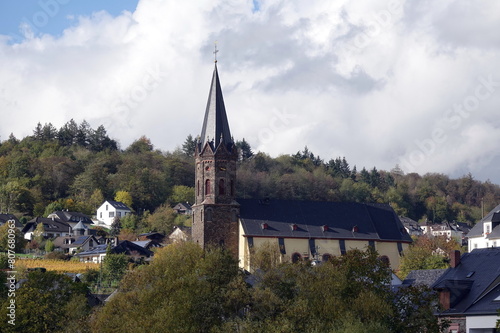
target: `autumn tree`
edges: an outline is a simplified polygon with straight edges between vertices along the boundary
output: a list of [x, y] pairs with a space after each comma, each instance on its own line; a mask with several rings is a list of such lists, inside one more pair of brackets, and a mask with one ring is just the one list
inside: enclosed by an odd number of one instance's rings
[[125, 191], [117, 191], [115, 195], [114, 200], [118, 202], [122, 202], [124, 204], [129, 207], [132, 207], [133, 200], [131, 195], [129, 192]]

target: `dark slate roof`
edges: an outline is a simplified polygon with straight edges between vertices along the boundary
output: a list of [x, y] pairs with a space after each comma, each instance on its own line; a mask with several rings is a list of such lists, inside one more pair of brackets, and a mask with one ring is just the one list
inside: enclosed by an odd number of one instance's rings
[[121, 202], [107, 200], [108, 203], [116, 209], [125, 210], [126, 210], [130, 211], [130, 208], [123, 203]]
[[218, 75], [217, 66], [215, 65], [208, 99], [201, 134], [198, 142], [199, 146], [198, 151], [202, 150], [207, 142], [210, 143], [212, 150], [216, 149], [222, 141], [222, 142], [230, 152], [233, 145], [233, 140], [230, 131], [221, 88]]
[[54, 216], [58, 219], [64, 222], [81, 222], [87, 224], [93, 224], [93, 221], [85, 214], [79, 212], [61, 211], [55, 211], [48, 216], [50, 219], [53, 215]]
[[53, 219], [49, 218], [36, 217], [28, 222], [24, 227], [22, 231], [24, 233], [31, 231], [36, 229], [36, 228], [39, 223], [43, 223], [45, 232], [56, 233], [69, 233], [70, 227], [68, 223]]
[[410, 272], [403, 282], [404, 285], [424, 285], [430, 287], [438, 280], [447, 269], [429, 269], [427, 270], [414, 270]]
[[97, 243], [97, 241], [94, 236], [90, 235], [91, 236], [78, 236], [76, 240], [72, 245], [71, 243], [71, 247], [77, 247], [82, 245], [86, 243], [89, 239], [93, 238], [96, 243]]
[[[483, 228], [484, 222], [491, 222], [496, 223], [500, 222], [500, 205], [498, 205], [492, 210], [480, 221], [470, 230], [467, 236], [470, 237], [479, 237], [483, 236]], [[499, 225], [493, 228], [492, 233], [495, 232], [499, 232], [500, 234], [500, 223]]]
[[[250, 236], [298, 238], [360, 239], [365, 240], [378, 240], [412, 242], [411, 238], [406, 232], [398, 217], [390, 206], [386, 204], [371, 204], [334, 202], [275, 200], [239, 199], [240, 206], [240, 217], [245, 235]], [[267, 224], [267, 228], [263, 228], [263, 223]], [[296, 230], [293, 230], [293, 224], [296, 224]], [[323, 229], [326, 224], [328, 231]], [[357, 232], [353, 231], [357, 226]]]
[[22, 223], [18, 220], [16, 216], [12, 214], [0, 214], [0, 226], [7, 222], [9, 220], [13, 220], [16, 222], [14, 223], [16, 228], [21, 228], [23, 227]]
[[449, 268], [436, 282], [433, 286], [434, 289], [445, 289], [450, 291], [451, 297], [451, 308], [441, 314], [464, 314], [468, 315], [479, 314], [496, 314], [499, 307], [500, 303], [493, 300], [500, 295], [500, 248], [486, 248], [484, 249], [474, 249], [472, 252], [463, 254], [459, 264], [454, 268]]
[[[118, 246], [113, 246], [111, 250], [112, 253], [120, 254], [123, 253], [127, 255], [131, 255], [133, 251], [148, 257], [153, 256], [153, 252], [146, 249], [141, 246], [137, 245], [130, 241], [124, 240], [119, 242]], [[106, 252], [107, 248], [107, 244], [101, 244], [87, 251], [81, 252], [76, 256], [81, 256], [95, 254], [101, 254]]]

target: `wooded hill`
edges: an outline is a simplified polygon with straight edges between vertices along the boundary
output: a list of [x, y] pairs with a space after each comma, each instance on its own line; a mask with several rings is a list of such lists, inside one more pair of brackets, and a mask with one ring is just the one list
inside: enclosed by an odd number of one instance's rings
[[[51, 124], [38, 124], [32, 135], [19, 140], [12, 133], [7, 140], [0, 142], [0, 212], [18, 214], [25, 221], [31, 217], [46, 215], [55, 210], [67, 209], [92, 215], [104, 199], [113, 199], [117, 191], [128, 191], [132, 197], [132, 207], [138, 214], [147, 211], [152, 212], [166, 202], [172, 204], [182, 201], [192, 201], [194, 194], [194, 139], [190, 134], [180, 148], [172, 152], [156, 150], [148, 138], [141, 137], [125, 149], [120, 149], [116, 141], [110, 138], [102, 125], [94, 129], [84, 120], [80, 125], [71, 120], [58, 130]], [[292, 155], [284, 155], [274, 158], [262, 152], [254, 154], [245, 139], [237, 142], [240, 152], [237, 191], [238, 197], [334, 201], [379, 202], [390, 203], [397, 213], [417, 220], [475, 222], [481, 218], [482, 211], [487, 212], [500, 202], [500, 187], [490, 182], [477, 181], [469, 174], [457, 179], [451, 179], [443, 174], [405, 174], [397, 167], [389, 171], [351, 167], [345, 158], [337, 157], [326, 161], [315, 155], [306, 148]]]

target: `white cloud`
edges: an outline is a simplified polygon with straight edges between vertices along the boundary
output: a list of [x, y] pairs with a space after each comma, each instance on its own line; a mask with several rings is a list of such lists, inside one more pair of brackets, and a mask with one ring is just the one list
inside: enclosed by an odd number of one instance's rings
[[[0, 134], [4, 141], [12, 131], [17, 137], [29, 135], [37, 122], [51, 122], [58, 128], [73, 117], [76, 121], [87, 120], [95, 127], [103, 123], [111, 136], [118, 139], [124, 148], [142, 135], [149, 136], [157, 148], [171, 150], [180, 145], [188, 134], [197, 135], [200, 129], [211, 77], [214, 41], [218, 41], [219, 72], [223, 87], [232, 134], [238, 139], [245, 137], [256, 149], [272, 154], [295, 153], [306, 145], [316, 154], [325, 159], [345, 156], [351, 165], [390, 169], [397, 163], [404, 164], [414, 152], [413, 161], [405, 171], [442, 172], [457, 176], [470, 171], [478, 178], [500, 182], [499, 175], [492, 173], [500, 124], [496, 115], [500, 104], [499, 38], [500, 12], [497, 1], [436, 1], [381, 3], [369, 1], [327, 3], [304, 1], [287, 2], [277, 0], [261, 1], [257, 12], [252, 1], [220, 0], [196, 3], [161, 0], [140, 1], [134, 13], [125, 12], [115, 18], [102, 11], [88, 17], [75, 17], [74, 24], [59, 37], [47, 35], [30, 37], [19, 44], [10, 45], [4, 37], [0, 39], [0, 107], [1, 111]], [[451, 113], [455, 104], [466, 103], [468, 97], [473, 96], [481, 80], [490, 76], [493, 82], [492, 90], [467, 117]], [[425, 144], [437, 129], [446, 138], [425, 151]]]

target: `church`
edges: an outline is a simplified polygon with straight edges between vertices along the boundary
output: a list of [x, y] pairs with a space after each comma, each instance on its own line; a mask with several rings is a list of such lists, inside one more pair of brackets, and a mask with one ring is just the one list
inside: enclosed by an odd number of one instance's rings
[[204, 248], [212, 246], [223, 246], [239, 259], [240, 267], [250, 271], [253, 251], [266, 243], [276, 246], [281, 254], [281, 260], [296, 262], [302, 260], [327, 260], [332, 256], [339, 256], [351, 249], [365, 250], [369, 246], [374, 247], [383, 259], [388, 261], [393, 269], [398, 269], [400, 264], [400, 256], [412, 241], [395, 212], [388, 204], [302, 201], [263, 199], [244, 199], [236, 198], [238, 152], [231, 134], [223, 97], [216, 61], [200, 136], [196, 142], [195, 155], [195, 203], [193, 207], [192, 240]]

